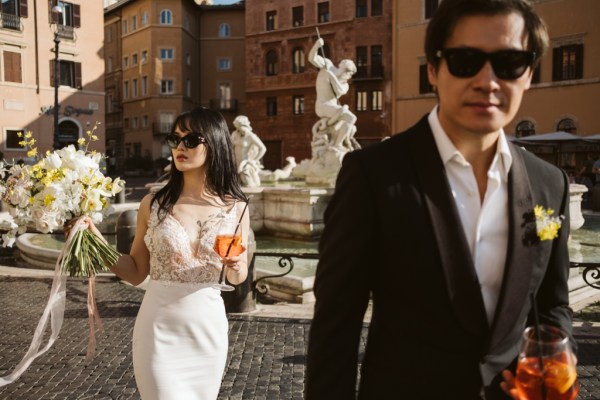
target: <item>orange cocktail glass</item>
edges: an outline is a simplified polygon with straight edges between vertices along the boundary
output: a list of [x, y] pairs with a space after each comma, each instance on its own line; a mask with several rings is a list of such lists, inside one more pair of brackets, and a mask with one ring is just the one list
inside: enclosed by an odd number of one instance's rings
[[[576, 360], [571, 348], [567, 335], [556, 327], [541, 325], [539, 337], [534, 327], [527, 328], [524, 333], [524, 340], [518, 363], [515, 382], [520, 398], [528, 400], [574, 400], [578, 394], [579, 388], [577, 379]], [[541, 354], [543, 362], [539, 363]]]

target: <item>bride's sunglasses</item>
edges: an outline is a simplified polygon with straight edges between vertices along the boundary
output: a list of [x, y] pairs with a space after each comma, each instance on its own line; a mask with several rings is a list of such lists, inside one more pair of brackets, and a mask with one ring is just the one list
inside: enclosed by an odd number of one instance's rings
[[474, 48], [449, 48], [436, 51], [436, 57], [445, 59], [449, 70], [452, 75], [461, 78], [467, 78], [475, 76], [489, 59], [496, 76], [501, 79], [506, 80], [514, 80], [519, 78], [524, 74], [528, 67], [532, 66], [535, 57], [535, 53], [530, 51], [512, 50], [502, 50], [490, 53]]
[[200, 135], [190, 133], [185, 136], [181, 137], [176, 134], [173, 133], [166, 135], [165, 140], [167, 145], [172, 149], [176, 149], [179, 145], [180, 142], [183, 142], [184, 146], [189, 149], [195, 148], [201, 144], [206, 143], [206, 139]]

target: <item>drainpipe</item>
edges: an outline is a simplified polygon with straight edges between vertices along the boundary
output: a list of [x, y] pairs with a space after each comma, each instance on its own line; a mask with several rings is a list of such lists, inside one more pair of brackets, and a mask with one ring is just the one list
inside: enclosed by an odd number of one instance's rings
[[35, 52], [35, 70], [36, 90], [36, 94], [40, 94], [39, 68], [39, 59], [38, 36], [38, 31], [37, 8], [37, 2], [35, 1], [33, 2], [34, 10], [34, 22]]

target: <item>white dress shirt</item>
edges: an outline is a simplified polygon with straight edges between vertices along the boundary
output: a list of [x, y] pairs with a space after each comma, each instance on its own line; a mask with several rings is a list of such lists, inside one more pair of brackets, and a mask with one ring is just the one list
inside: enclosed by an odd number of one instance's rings
[[487, 173], [488, 180], [486, 192], [482, 203], [472, 166], [456, 148], [443, 129], [437, 116], [438, 106], [436, 106], [427, 117], [439, 152], [442, 160], [469, 247], [480, 285], [489, 324], [493, 322], [504, 274], [508, 239], [508, 194], [507, 181], [512, 159], [504, 131], [500, 132], [494, 157]]

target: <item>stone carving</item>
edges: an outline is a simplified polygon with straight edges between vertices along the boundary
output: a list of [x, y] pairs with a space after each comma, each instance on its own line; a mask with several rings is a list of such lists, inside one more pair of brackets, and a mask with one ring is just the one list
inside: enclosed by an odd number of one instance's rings
[[287, 157], [288, 164], [282, 169], [278, 169], [274, 171], [264, 170], [261, 160], [266, 152], [266, 147], [259, 137], [253, 132], [248, 116], [240, 115], [234, 119], [233, 123], [236, 129], [232, 133], [231, 137], [238, 170], [243, 186], [248, 187], [257, 187], [261, 185], [261, 181], [276, 181], [290, 178], [291, 172], [296, 165], [294, 157]]
[[356, 116], [350, 111], [348, 106], [340, 104], [339, 98], [349, 91], [349, 80], [356, 71], [356, 67], [353, 61], [345, 59], [339, 62], [337, 67], [327, 58], [323, 55], [319, 55], [319, 51], [325, 43], [320, 37], [315, 43], [308, 55], [308, 60], [319, 69], [316, 82], [316, 95], [315, 112], [320, 119], [312, 127], [311, 160], [305, 160], [293, 170], [293, 176], [305, 178], [307, 183], [320, 184], [333, 184], [341, 166], [341, 161], [346, 153], [361, 148], [354, 137], [356, 130]]

